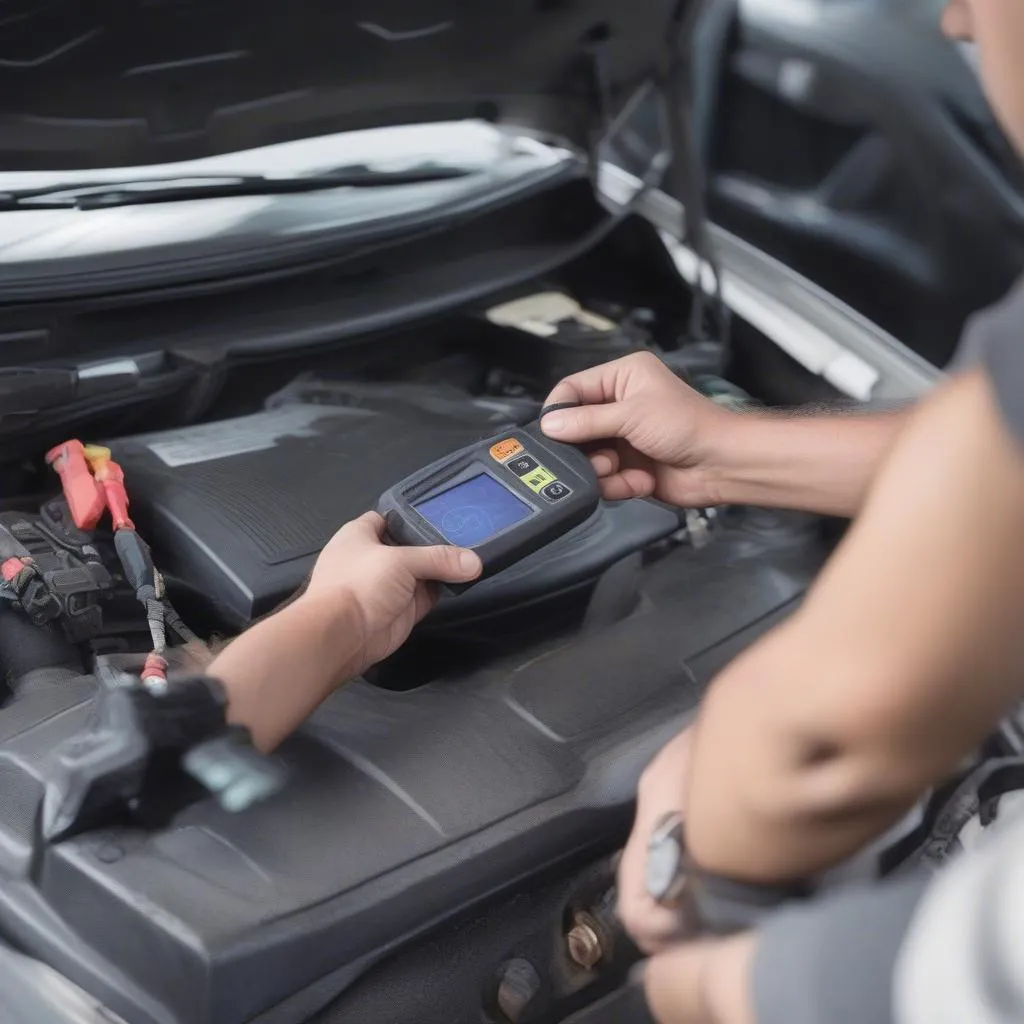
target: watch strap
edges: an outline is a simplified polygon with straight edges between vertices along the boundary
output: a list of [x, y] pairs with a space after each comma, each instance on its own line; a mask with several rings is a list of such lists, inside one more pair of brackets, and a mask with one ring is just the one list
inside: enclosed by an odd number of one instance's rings
[[782, 906], [808, 898], [813, 890], [807, 883], [779, 884], [767, 884], [743, 882], [708, 873], [691, 867], [691, 883], [688, 887], [688, 895], [701, 932], [719, 935], [728, 935], [755, 927], [767, 916]]
[[652, 833], [649, 858], [666, 842], [678, 851], [675, 877], [671, 880], [663, 879], [657, 891], [648, 891], [663, 906], [678, 910], [689, 926], [699, 933], [725, 935], [745, 930], [755, 926], [767, 915], [781, 906], [808, 897], [813, 888], [805, 883], [765, 884], [740, 881], [706, 871], [696, 863], [688, 851], [682, 814], [674, 813], [664, 817]]

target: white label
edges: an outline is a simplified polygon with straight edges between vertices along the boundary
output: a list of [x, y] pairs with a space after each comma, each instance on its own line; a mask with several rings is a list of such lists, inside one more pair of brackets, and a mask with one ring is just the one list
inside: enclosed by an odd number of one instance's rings
[[365, 416], [370, 414], [362, 410], [343, 409], [311, 405], [291, 405], [276, 410], [216, 423], [206, 424], [157, 435], [148, 444], [149, 449], [169, 467], [177, 467], [205, 462], [273, 448], [280, 439], [287, 437], [311, 437], [317, 434], [311, 427], [316, 421], [330, 416], [347, 415]]

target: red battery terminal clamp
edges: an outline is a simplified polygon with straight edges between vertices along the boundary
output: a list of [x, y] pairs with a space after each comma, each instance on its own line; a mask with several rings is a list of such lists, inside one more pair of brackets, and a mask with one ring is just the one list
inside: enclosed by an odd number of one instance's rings
[[48, 451], [46, 461], [60, 476], [63, 492], [75, 525], [81, 530], [95, 530], [106, 511], [110, 513], [116, 551], [123, 570], [139, 601], [145, 608], [153, 645], [142, 672], [144, 683], [158, 687], [166, 685], [167, 662], [163, 655], [167, 645], [166, 637], [168, 620], [185, 643], [199, 643], [198, 637], [185, 627], [180, 618], [166, 603], [162, 579], [156, 569], [148, 546], [138, 534], [129, 513], [129, 501], [123, 472], [108, 448], [70, 440]]

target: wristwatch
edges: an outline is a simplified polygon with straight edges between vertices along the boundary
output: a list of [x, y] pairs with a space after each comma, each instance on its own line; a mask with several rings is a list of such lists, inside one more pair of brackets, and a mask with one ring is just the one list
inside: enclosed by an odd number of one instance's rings
[[687, 870], [682, 815], [675, 813], [667, 816], [658, 823], [649, 840], [646, 867], [646, 890], [656, 903], [673, 909], [679, 906], [686, 888]]
[[713, 874], [698, 867], [687, 852], [683, 819], [679, 813], [672, 813], [661, 819], [654, 828], [648, 843], [645, 880], [647, 893], [659, 905], [678, 911], [685, 918], [687, 932], [724, 935], [746, 930], [754, 926], [766, 915], [783, 904], [807, 898], [814, 888], [807, 882], [765, 884], [744, 882]]

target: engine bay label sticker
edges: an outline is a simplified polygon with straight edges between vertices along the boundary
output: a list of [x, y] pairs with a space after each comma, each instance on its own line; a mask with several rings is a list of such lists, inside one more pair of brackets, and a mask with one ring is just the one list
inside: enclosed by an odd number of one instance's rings
[[493, 444], [489, 450], [491, 457], [499, 462], [504, 462], [524, 452], [524, 448], [516, 438], [506, 438]]
[[232, 420], [184, 428], [142, 439], [149, 449], [166, 465], [172, 468], [201, 463], [274, 448], [283, 438], [315, 437], [313, 425], [316, 421], [334, 415], [369, 415], [363, 410], [341, 409], [310, 405], [294, 405]]

